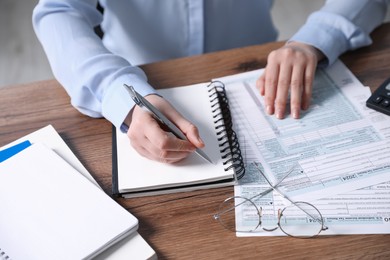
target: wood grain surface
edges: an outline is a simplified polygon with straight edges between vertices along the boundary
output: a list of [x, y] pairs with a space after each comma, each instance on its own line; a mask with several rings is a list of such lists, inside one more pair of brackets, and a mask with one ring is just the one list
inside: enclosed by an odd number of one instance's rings
[[[124, 207], [137, 217], [140, 222], [139, 232], [156, 251], [159, 259], [390, 259], [390, 235], [323, 236], [315, 239], [295, 239], [286, 237], [238, 238], [232, 233], [221, 228], [219, 224], [213, 220], [212, 216], [219, 203], [228, 196], [233, 195], [233, 187], [130, 199], [115, 199]], [[50, 80], [21, 85], [11, 86], [0, 89], [0, 147], [18, 138], [49, 124], [53, 125], [73, 151], [90, 172], [107, 194], [111, 194], [112, 147], [112, 125], [104, 119], [94, 119], [81, 114], [71, 106], [69, 97], [56, 80]], [[159, 88], [185, 85], [208, 81], [213, 78], [264, 67], [267, 55], [270, 51], [283, 45], [282, 41], [263, 45], [231, 50], [151, 64], [142, 67], [146, 72], [152, 85]], [[342, 60], [364, 85], [370, 86], [373, 90], [390, 75], [390, 24], [384, 24], [372, 33], [374, 43], [370, 46], [343, 55]]]

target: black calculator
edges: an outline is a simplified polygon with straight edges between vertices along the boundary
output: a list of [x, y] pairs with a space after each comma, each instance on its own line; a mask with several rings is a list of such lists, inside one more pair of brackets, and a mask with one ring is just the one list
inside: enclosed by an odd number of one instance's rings
[[390, 115], [390, 78], [388, 78], [385, 82], [380, 85], [377, 90], [374, 91], [370, 97], [366, 102], [366, 106], [373, 109], [383, 113], [387, 115]]

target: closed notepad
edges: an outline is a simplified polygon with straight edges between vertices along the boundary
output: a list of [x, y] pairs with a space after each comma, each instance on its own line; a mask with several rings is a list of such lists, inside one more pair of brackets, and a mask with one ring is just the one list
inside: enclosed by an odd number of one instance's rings
[[109, 247], [137, 229], [138, 225], [137, 219], [119, 205], [102, 191], [83, 176], [53, 151], [41, 144], [34, 144], [0, 164], [0, 248], [13, 259], [78, 259], [91, 258]]
[[215, 164], [210, 163], [194, 153], [187, 158], [175, 164], [169, 164], [153, 161], [141, 156], [131, 146], [127, 135], [118, 130], [114, 131], [113, 150], [113, 193], [126, 197], [132, 197], [167, 193], [232, 185], [243, 173], [244, 168], [242, 163], [242, 159], [232, 126], [228, 104], [222, 82], [214, 82], [210, 84], [206, 83], [174, 88], [158, 90], [160, 94], [166, 99], [186, 118], [198, 127], [199, 132], [206, 146], [203, 150]]

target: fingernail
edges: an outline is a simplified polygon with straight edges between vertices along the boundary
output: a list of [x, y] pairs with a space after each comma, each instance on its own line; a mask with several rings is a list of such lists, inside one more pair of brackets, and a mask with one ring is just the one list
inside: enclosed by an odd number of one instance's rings
[[270, 105], [268, 105], [267, 104], [266, 109], [267, 114], [272, 115], [272, 110]]
[[292, 115], [294, 119], [298, 119], [299, 117], [299, 113], [297, 111], [293, 111]]
[[283, 119], [283, 114], [281, 110], [280, 109], [276, 109], [276, 117], [279, 119]]

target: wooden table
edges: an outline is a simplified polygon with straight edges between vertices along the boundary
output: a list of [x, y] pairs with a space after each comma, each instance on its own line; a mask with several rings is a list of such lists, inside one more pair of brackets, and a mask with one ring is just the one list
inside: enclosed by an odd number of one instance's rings
[[[286, 259], [319, 258], [349, 259], [366, 258], [390, 258], [390, 235], [362, 235], [322, 237], [308, 240], [283, 237], [275, 237], [237, 238], [234, 233], [224, 230], [212, 217], [214, 211], [222, 200], [233, 194], [233, 187], [132, 199], [118, 199], [116, 200], [140, 220], [139, 232], [156, 251], [160, 259], [267, 259], [275, 258]], [[112, 125], [104, 119], [94, 119], [82, 115], [70, 105], [70, 99], [56, 80], [50, 80], [21, 85], [0, 88], [0, 147], [18, 138], [49, 124], [53, 125], [77, 156], [108, 194], [111, 194], [112, 146]], [[282, 41], [267, 44], [157, 63], [143, 66], [152, 85], [161, 88], [204, 82], [217, 77], [265, 67], [267, 54], [272, 50], [283, 45]], [[384, 24], [373, 33], [374, 45], [341, 56], [343, 61], [364, 85], [370, 86], [373, 90], [390, 75], [390, 24]]]

